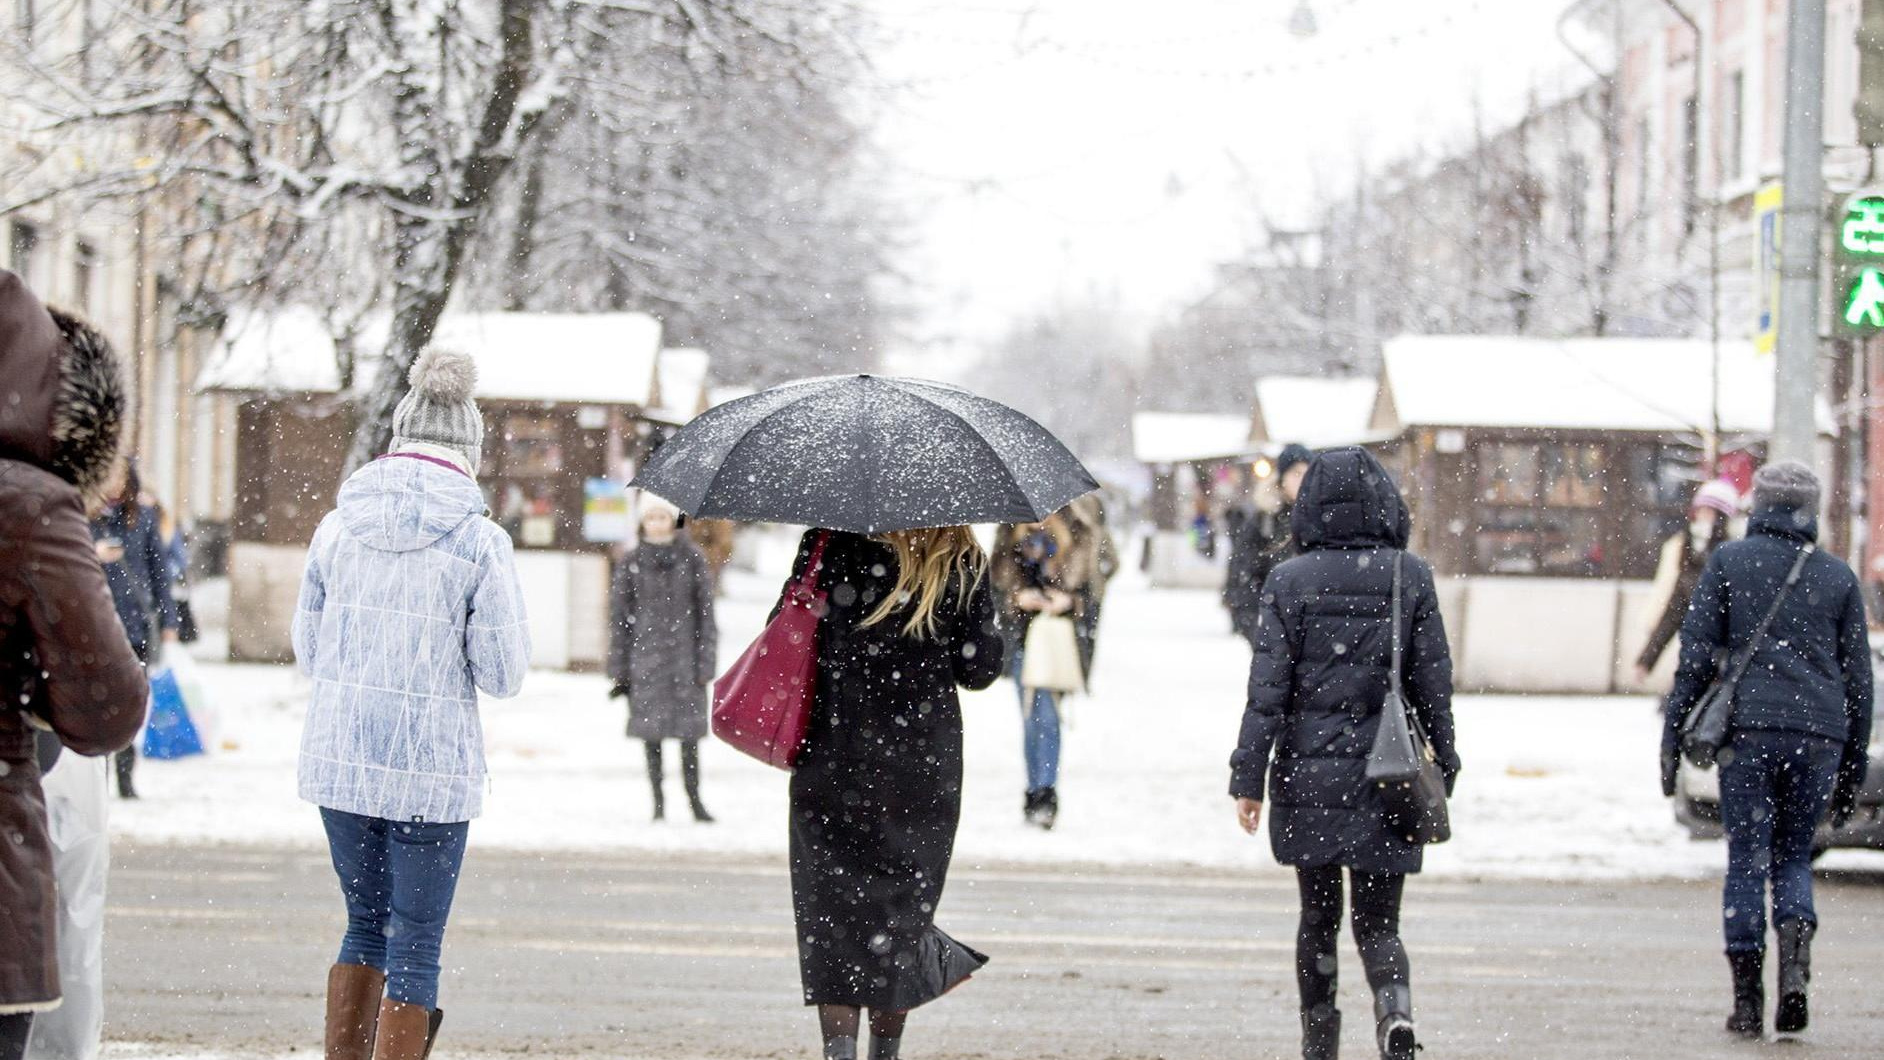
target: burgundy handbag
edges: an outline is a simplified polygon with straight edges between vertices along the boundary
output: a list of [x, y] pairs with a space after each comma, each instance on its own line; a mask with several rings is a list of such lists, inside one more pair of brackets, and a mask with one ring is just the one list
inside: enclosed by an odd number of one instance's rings
[[805, 573], [786, 588], [778, 614], [714, 686], [712, 728], [715, 735], [738, 750], [768, 764], [788, 771], [794, 769], [808, 730], [814, 703], [818, 625], [825, 608], [827, 595], [817, 584], [829, 533], [820, 533], [813, 543]]

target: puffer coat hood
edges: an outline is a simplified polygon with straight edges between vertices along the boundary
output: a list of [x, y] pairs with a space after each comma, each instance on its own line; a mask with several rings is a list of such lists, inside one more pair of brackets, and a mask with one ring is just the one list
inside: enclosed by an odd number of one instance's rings
[[1408, 507], [1387, 471], [1371, 453], [1357, 447], [1332, 450], [1315, 457], [1306, 473], [1291, 515], [1292, 529], [1301, 550], [1385, 547], [1404, 550], [1410, 538], [1411, 521]]
[[443, 468], [429, 458], [395, 452], [365, 465], [345, 481], [338, 495], [338, 515], [353, 538], [368, 547], [386, 552], [408, 552], [430, 547], [469, 518], [487, 510], [482, 493], [472, 477]]
[[109, 343], [87, 323], [41, 303], [16, 274], [0, 269], [0, 455], [39, 467], [78, 487], [88, 501], [95, 498], [117, 459], [128, 400], [120, 361]]

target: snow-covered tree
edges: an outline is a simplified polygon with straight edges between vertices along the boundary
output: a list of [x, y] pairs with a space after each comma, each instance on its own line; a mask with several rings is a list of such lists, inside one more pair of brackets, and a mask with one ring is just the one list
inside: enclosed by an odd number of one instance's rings
[[197, 316], [212, 320], [236, 305], [317, 301], [343, 325], [375, 304], [389, 306], [393, 323], [381, 370], [360, 397], [351, 463], [359, 463], [383, 446], [411, 362], [429, 339], [517, 162], [579, 97], [596, 112], [646, 103], [652, 82], [638, 60], [659, 53], [697, 65], [716, 63], [735, 80], [749, 41], [766, 41], [785, 70], [809, 33], [823, 31], [823, 4], [813, 0], [93, 0], [89, 32], [73, 47], [57, 51], [30, 39], [0, 46], [0, 89], [38, 116], [35, 135], [116, 135], [119, 146], [82, 173], [37, 171], [30, 165], [0, 181], [0, 214], [56, 196], [133, 197], [147, 201]]

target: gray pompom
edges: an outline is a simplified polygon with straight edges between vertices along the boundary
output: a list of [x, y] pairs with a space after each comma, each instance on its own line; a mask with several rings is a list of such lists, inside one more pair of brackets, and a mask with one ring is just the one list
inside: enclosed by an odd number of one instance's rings
[[430, 346], [421, 352], [411, 369], [408, 378], [413, 389], [438, 402], [453, 403], [465, 401], [471, 397], [476, 387], [478, 375], [476, 364], [468, 354], [435, 346]]

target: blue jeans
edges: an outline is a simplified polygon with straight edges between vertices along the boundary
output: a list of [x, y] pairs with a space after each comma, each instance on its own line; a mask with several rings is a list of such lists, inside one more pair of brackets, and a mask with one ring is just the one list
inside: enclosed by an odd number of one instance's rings
[[1060, 693], [1042, 689], [1033, 690], [1030, 703], [1029, 690], [1020, 684], [1020, 676], [1023, 672], [1023, 652], [1017, 649], [1014, 653], [1012, 669], [1020, 699], [1023, 725], [1023, 749], [1027, 775], [1027, 791], [1032, 792], [1056, 786], [1061, 752], [1061, 720], [1059, 710]]
[[342, 887], [349, 921], [338, 959], [339, 963], [369, 966], [387, 973], [387, 997], [430, 1010], [436, 1008], [442, 939], [458, 883], [469, 823], [398, 822], [321, 808], [332, 860]]
[[1767, 880], [1771, 880], [1774, 923], [1798, 920], [1817, 926], [1813, 900], [1811, 857], [1815, 829], [1829, 802], [1842, 750], [1837, 742], [1804, 734], [1743, 729], [1734, 733], [1730, 752], [1720, 755], [1721, 812], [1728, 839], [1728, 863], [1723, 892], [1724, 932], [1727, 952], [1764, 952], [1767, 926], [1766, 901]]

